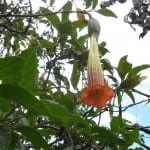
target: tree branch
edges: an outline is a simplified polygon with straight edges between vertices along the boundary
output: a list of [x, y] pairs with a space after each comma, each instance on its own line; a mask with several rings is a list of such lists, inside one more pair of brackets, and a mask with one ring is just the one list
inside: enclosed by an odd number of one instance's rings
[[[14, 14], [8, 13], [4, 14], [0, 14], [0, 18], [3, 17], [5, 18], [10, 17], [17, 17], [22, 18], [33, 17], [37, 18], [35, 17], [47, 16], [57, 14], [62, 13], [66, 14], [65, 13], [69, 14], [67, 13], [77, 13], [77, 11], [56, 11], [54, 12], [49, 13], [35, 14]], [[85, 12], [87, 11], [78, 11], [78, 13], [81, 13], [89, 15], [88, 13], [91, 11]]]
[[137, 93], [146, 97], [150, 98], [150, 94], [147, 94], [140, 91], [136, 89], [132, 89], [133, 92]]

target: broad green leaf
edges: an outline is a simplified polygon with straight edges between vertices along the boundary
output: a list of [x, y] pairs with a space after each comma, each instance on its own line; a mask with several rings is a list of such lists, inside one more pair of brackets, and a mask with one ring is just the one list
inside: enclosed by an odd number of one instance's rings
[[61, 75], [60, 68], [62, 67], [56, 67], [55, 66], [54, 71], [55, 78], [58, 84], [61, 85], [62, 83], [62, 81], [68, 90], [70, 87], [70, 85], [67, 77], [62, 74]]
[[59, 102], [60, 105], [62, 105], [70, 111], [73, 112], [73, 110], [75, 106], [73, 99], [73, 96], [70, 94], [69, 93], [65, 94], [59, 91], [58, 91], [53, 94], [54, 98], [57, 102]]
[[76, 89], [80, 78], [80, 72], [79, 65], [77, 61], [74, 61], [73, 66], [73, 68], [71, 76], [71, 81], [72, 85], [74, 88], [75, 89]]
[[46, 39], [43, 39], [39, 40], [40, 44], [42, 48], [42, 49], [40, 48], [37, 50], [38, 56], [44, 56], [42, 55], [46, 52], [45, 51], [43, 48], [46, 48], [48, 55], [52, 57], [53, 55], [54, 57], [54, 53], [53, 50], [56, 45], [55, 41], [50, 41]]
[[131, 89], [135, 87], [136, 86], [142, 82], [140, 81], [142, 81], [147, 78], [145, 76], [141, 76], [137, 75], [139, 76], [133, 76], [129, 77], [126, 79], [121, 83], [119, 88], [122, 89]]
[[[109, 145], [110, 144], [114, 146], [115, 145], [124, 145], [125, 144], [124, 140], [121, 139], [114, 135], [111, 131], [112, 130], [110, 130], [107, 128], [103, 127], [99, 127], [95, 126], [94, 129], [93, 133], [96, 132], [98, 133], [99, 141], [102, 143], [107, 145], [108, 144]], [[106, 136], [101, 136], [104, 135]]]
[[109, 17], [113, 17], [117, 18], [116, 14], [112, 11], [111, 10], [106, 8], [103, 8], [98, 11], [101, 15], [103, 15]]
[[123, 135], [125, 140], [128, 145], [128, 146], [133, 144], [133, 143], [139, 139], [139, 130], [137, 129], [135, 129], [131, 131], [129, 129], [129, 131], [124, 133]]
[[69, 20], [69, 14], [70, 16], [69, 10], [70, 12], [72, 8], [72, 4], [69, 0], [63, 7], [63, 11], [65, 12], [66, 11], [69, 13], [62, 13], [62, 20], [61, 18], [62, 22], [68, 22]]
[[0, 97], [4, 98], [7, 100], [15, 102], [19, 105], [21, 105], [28, 110], [28, 112], [32, 114], [33, 115], [44, 115], [49, 116], [52, 120], [60, 125], [62, 124], [64, 126], [68, 126], [68, 125], [70, 122], [71, 115], [67, 109], [66, 109], [60, 105], [53, 103], [52, 103], [49, 101], [39, 100], [33, 95], [29, 92], [21, 87], [19, 87], [11, 85], [6, 85], [2, 84], [1, 86], [0, 84]]
[[59, 17], [50, 10], [48, 8], [40, 7], [40, 12], [43, 13], [49, 13], [49, 15], [46, 15], [46, 18], [51, 22], [53, 26], [57, 29], [57, 25], [58, 23], [59, 25], [60, 21]]
[[8, 150], [10, 142], [11, 142], [11, 137], [7, 130], [1, 127], [0, 128], [0, 150]]
[[116, 133], [120, 133], [124, 126], [124, 124], [122, 118], [121, 119], [118, 115], [118, 117], [113, 117], [110, 124], [111, 126], [111, 128], [112, 132], [116, 134]]
[[52, 6], [54, 4], [55, 0], [50, 0], [50, 6]]
[[82, 23], [81, 21], [77, 20], [78, 21], [73, 21], [72, 24], [73, 30], [78, 29], [79, 27], [79, 31], [80, 31], [86, 27], [86, 24]]
[[101, 59], [103, 70], [106, 70], [110, 72], [111, 73], [113, 73], [113, 68], [111, 64], [108, 59]]
[[93, 3], [92, 9], [95, 9], [98, 4], [98, 0], [94, 0]]
[[39, 133], [36, 129], [29, 127], [25, 126], [21, 126], [15, 129], [17, 130], [17, 131], [22, 133], [22, 136], [25, 136], [26, 139], [32, 143], [34, 147], [38, 149], [41, 148], [50, 149], [50, 148], [47, 143]]
[[4, 81], [3, 82], [3, 83], [14, 84], [18, 84], [18, 82], [20, 78], [20, 73], [21, 73], [24, 66], [24, 60], [20, 57], [13, 56], [11, 57], [0, 58], [0, 80]]
[[36, 53], [36, 49], [35, 49], [30, 48], [22, 52], [22, 54], [20, 55], [24, 60], [25, 64], [23, 68], [22, 67], [22, 72], [21, 79], [19, 85], [23, 87], [28, 90], [32, 90], [36, 87], [35, 86], [37, 79], [37, 62]]
[[137, 66], [132, 68], [129, 72], [128, 76], [130, 76], [137, 75], [139, 72], [144, 70], [150, 68], [150, 65], [148, 64], [142, 64], [144, 65]]
[[5, 98], [0, 98], [0, 110], [2, 113], [10, 111], [12, 104], [9, 100], [8, 102]]
[[108, 53], [109, 53], [109, 50], [105, 48], [106, 44], [107, 43], [103, 42], [99, 44], [100, 55], [101, 54], [103, 56]]
[[46, 0], [40, 0], [45, 3], [48, 1]]
[[45, 109], [45, 107], [41, 101], [37, 99], [34, 95], [29, 92], [21, 87], [16, 86], [12, 85], [5, 84], [1, 84], [0, 87], [0, 97], [7, 99], [5, 100], [10, 100], [17, 103], [18, 104], [23, 106], [34, 115], [34, 114], [37, 115], [49, 115], [49, 111]]
[[54, 47], [54, 43], [50, 41], [45, 39], [43, 39], [39, 40], [39, 41], [42, 48], [53, 48]]
[[125, 90], [125, 92], [131, 99], [134, 104], [135, 102], [135, 98], [133, 92], [129, 90]]
[[93, 3], [92, 0], [87, 0], [85, 1], [86, 5], [86, 9], [89, 8], [92, 4]]
[[66, 109], [62, 106], [51, 102], [47, 100], [46, 100], [42, 102], [44, 103], [44, 105], [47, 110], [49, 110], [50, 116], [52, 116], [52, 120], [56, 122], [60, 125], [63, 124], [63, 126], [68, 126], [70, 122], [71, 116], [71, 115], [67, 109]]
[[124, 79], [127, 74], [131, 69], [132, 68], [132, 64], [127, 61], [127, 55], [125, 56], [123, 56], [119, 61], [117, 68], [118, 73], [121, 79]]
[[58, 24], [58, 31], [60, 36], [63, 37], [63, 35], [70, 35], [72, 31], [72, 25], [70, 21], [67, 22]]

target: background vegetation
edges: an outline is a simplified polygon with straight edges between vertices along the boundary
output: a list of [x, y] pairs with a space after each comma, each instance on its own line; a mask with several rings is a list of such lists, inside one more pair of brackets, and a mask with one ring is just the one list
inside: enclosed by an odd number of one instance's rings
[[[87, 30], [87, 25], [89, 17], [95, 13], [109, 17], [117, 17], [117, 15], [106, 7], [115, 3], [114, 1], [101, 8], [98, 0], [83, 0], [85, 10], [77, 9], [73, 0], [66, 0], [60, 9], [54, 8], [55, 0], [40, 0], [45, 4], [37, 10], [33, 10], [31, 2], [27, 0], [1, 1], [0, 8], [0, 57], [0, 112], [0, 150], [12, 150], [16, 149], [21, 150], [29, 149], [62, 150], [74, 150], [83, 149], [98, 150], [102, 149], [107, 150], [119, 150], [134, 149], [139, 150], [150, 149], [147, 143], [147, 138], [150, 133], [150, 126], [144, 126], [140, 123], [134, 124], [127, 119], [129, 118], [123, 118], [122, 114], [130, 108], [142, 103], [149, 106], [150, 94], [141, 92], [136, 88], [146, 77], [141, 75], [141, 71], [150, 67], [150, 64], [143, 64], [136, 66], [129, 62], [127, 56], [123, 56], [119, 61], [117, 66], [112, 66], [110, 61], [105, 58], [105, 54], [112, 51], [107, 49], [105, 40], [99, 44], [99, 48], [105, 77], [114, 91], [116, 95], [104, 109], [97, 109], [90, 106], [83, 105], [80, 100], [82, 91], [87, 82], [87, 68], [88, 40], [89, 36]], [[105, 112], [109, 112], [110, 118], [110, 123], [108, 120], [108, 126], [101, 125], [101, 118]], [[121, 105], [126, 99], [124, 95], [128, 95], [131, 100], [127, 106]], [[147, 33], [148, 29], [142, 24], [144, 34], [140, 35], [143, 37]], [[142, 95], [140, 101], [135, 98], [135, 94]], [[131, 24], [137, 24], [140, 22], [127, 22]], [[81, 13], [77, 18], [77, 11]], [[129, 14], [128, 15], [129, 19], [132, 19]]]

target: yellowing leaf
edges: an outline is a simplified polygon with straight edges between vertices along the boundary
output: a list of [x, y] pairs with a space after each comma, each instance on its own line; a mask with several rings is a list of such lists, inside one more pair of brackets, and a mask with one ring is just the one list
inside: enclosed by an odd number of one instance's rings
[[79, 20], [80, 21], [84, 23], [86, 21], [84, 13], [81, 12], [83, 11], [79, 8], [77, 8], [77, 17]]

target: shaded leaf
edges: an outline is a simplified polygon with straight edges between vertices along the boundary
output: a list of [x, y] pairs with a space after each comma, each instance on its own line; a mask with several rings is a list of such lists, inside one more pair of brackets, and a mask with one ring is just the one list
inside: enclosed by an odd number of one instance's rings
[[[112, 133], [108, 128], [102, 127], [95, 127], [96, 132], [98, 132], [99, 138], [100, 142], [107, 145], [107, 144], [111, 144], [113, 146], [118, 145], [122, 145], [122, 147], [125, 143], [125, 141], [119, 138]], [[105, 135], [106, 136], [101, 136], [101, 135]]]
[[[69, 0], [63, 7], [63, 11], [70, 11], [72, 8], [72, 4]], [[71, 13], [62, 13], [62, 20], [61, 18], [62, 22], [68, 22], [69, 20], [69, 14]]]
[[20, 80], [20, 74], [24, 66], [24, 60], [20, 57], [13, 56], [11, 57], [0, 58], [0, 80], [2, 80], [4, 84], [5, 83], [14, 84], [18, 84], [19, 78]]
[[67, 22], [58, 24], [57, 27], [58, 25], [58, 31], [60, 36], [63, 37], [63, 35], [67, 35], [71, 34], [72, 30], [72, 25], [70, 21]]
[[98, 0], [94, 0], [93, 3], [92, 9], [95, 9], [98, 4]]
[[103, 8], [98, 11], [101, 15], [103, 15], [109, 17], [113, 17], [117, 18], [116, 14], [112, 11], [111, 10], [106, 8]]
[[138, 66], [132, 68], [129, 72], [128, 76], [130, 76], [137, 75], [139, 72], [144, 70], [150, 68], [150, 65], [149, 64], [146, 64]]
[[52, 119], [60, 125], [61, 124], [63, 124], [63, 126], [68, 126], [70, 122], [71, 115], [67, 109], [66, 109], [62, 106], [51, 102], [47, 100], [43, 101], [44, 105], [47, 110], [49, 110], [50, 116], [54, 117]]
[[39, 100], [33, 95], [31, 93], [20, 87], [15, 86], [11, 85], [6, 85], [2, 84], [1, 86], [0, 84], [0, 97], [7, 99], [5, 100], [10, 100], [15, 102], [20, 105], [24, 106], [28, 111], [30, 113], [33, 115], [43, 115], [50, 116], [53, 121], [59, 123], [59, 125], [62, 124], [65, 126], [67, 126], [68, 125], [70, 121], [71, 115], [65, 108], [60, 105], [53, 103], [49, 102], [51, 101], [46, 101], [42, 100], [42, 101]]
[[50, 0], [50, 6], [52, 6], [54, 4], [55, 0]]
[[129, 131], [128, 132], [123, 134], [124, 138], [126, 141], [128, 145], [132, 145], [133, 143], [139, 139], [139, 130], [137, 129], [133, 129], [135, 130]]
[[85, 1], [86, 5], [86, 8], [88, 8], [92, 5], [92, 1], [91, 0], [87, 0]]
[[107, 59], [101, 59], [102, 64], [103, 68], [103, 70], [107, 70], [108, 72], [113, 73], [113, 68], [109, 60]]
[[110, 124], [111, 125], [111, 129], [113, 133], [120, 133], [123, 128], [125, 125], [121, 117], [117, 116], [118, 117], [113, 117]]
[[57, 24], [61, 23], [60, 22], [60, 21], [59, 17], [50, 10], [49, 9], [44, 7], [40, 7], [39, 11], [40, 9], [40, 13], [49, 13], [49, 15], [46, 15], [46, 18], [51, 22], [53, 26], [57, 29]]
[[11, 108], [12, 105], [11, 102], [8, 101], [4, 98], [0, 98], [0, 111], [4, 113], [4, 112], [8, 112]]
[[25, 89], [32, 90], [36, 87], [35, 86], [37, 79], [37, 62], [36, 53], [36, 49], [32, 48], [30, 48], [22, 52], [22, 54], [20, 56], [24, 59], [25, 65], [24, 63], [24, 67], [22, 67], [22, 72], [21, 79], [19, 85], [25, 88]]
[[131, 99], [134, 104], [135, 102], [135, 98], [132, 91], [128, 90], [125, 90], [125, 92]]
[[117, 68], [118, 73], [121, 79], [124, 79], [127, 74], [131, 69], [132, 68], [132, 64], [127, 61], [127, 57], [129, 56], [125, 55], [127, 56], [123, 56], [119, 61]]
[[73, 66], [73, 68], [71, 76], [71, 81], [72, 85], [74, 88], [75, 89], [76, 89], [80, 78], [80, 74], [79, 65], [77, 61], [74, 61]]
[[29, 92], [21, 87], [16, 86], [12, 85], [5, 84], [1, 84], [0, 87], [0, 97], [7, 99], [5, 100], [10, 100], [16, 102], [16, 103], [21, 105], [25, 107], [28, 111], [32, 112], [33, 116], [34, 114], [39, 115], [49, 115], [49, 114], [48, 110], [46, 110], [42, 102], [37, 99], [34, 95]]
[[25, 126], [21, 126], [15, 129], [17, 130], [17, 131], [22, 133], [22, 135], [26, 137], [27, 140], [31, 141], [31, 143], [32, 143], [34, 147], [39, 149], [40, 148], [50, 149], [50, 148], [47, 143], [39, 133], [36, 129], [29, 127]]
[[0, 150], [8, 150], [10, 142], [11, 142], [11, 137], [7, 130], [1, 127], [0, 128]]
[[142, 81], [147, 78], [144, 76], [131, 76], [133, 77], [129, 77], [121, 83], [119, 88], [122, 89], [131, 89], [135, 87], [136, 86], [142, 82], [140, 81]]
[[60, 105], [62, 105], [70, 111], [73, 112], [75, 105], [73, 100], [73, 96], [70, 94], [69, 93], [65, 94], [57, 91], [57, 92], [54, 93], [53, 96], [54, 94], [54, 99], [58, 102], [59, 102]]

